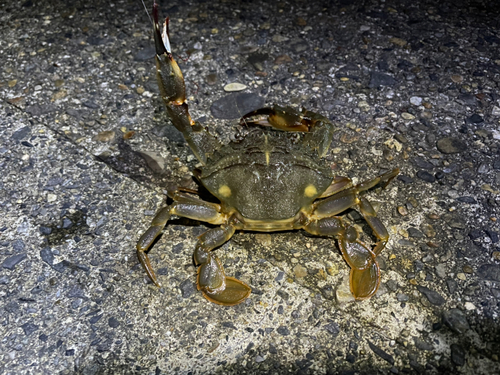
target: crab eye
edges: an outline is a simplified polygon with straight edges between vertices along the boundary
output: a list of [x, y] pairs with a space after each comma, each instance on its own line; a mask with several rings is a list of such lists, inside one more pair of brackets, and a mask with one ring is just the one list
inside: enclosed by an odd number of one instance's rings
[[223, 185], [218, 189], [218, 193], [222, 196], [226, 198], [230, 197], [231, 195], [231, 190], [228, 185]]
[[317, 190], [315, 186], [311, 184], [307, 186], [304, 191], [304, 195], [309, 198], [313, 197], [313, 196], [317, 195]]

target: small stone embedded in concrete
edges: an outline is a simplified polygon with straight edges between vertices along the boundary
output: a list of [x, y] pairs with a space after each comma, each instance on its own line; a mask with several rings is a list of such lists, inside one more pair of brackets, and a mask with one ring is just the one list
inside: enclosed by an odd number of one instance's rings
[[286, 336], [288, 336], [290, 333], [289, 329], [285, 326], [281, 326], [277, 328], [277, 332], [281, 335]]
[[411, 159], [411, 160], [413, 164], [420, 168], [424, 169], [431, 170], [434, 168], [434, 164], [433, 164], [421, 157], [417, 156]]
[[397, 82], [395, 78], [387, 74], [374, 71], [372, 71], [370, 75], [370, 81], [368, 86], [371, 88], [377, 88], [381, 86], [394, 86]]
[[236, 82], [232, 82], [234, 83], [230, 83], [224, 86], [224, 91], [229, 92], [236, 92], [241, 91], [247, 88], [247, 86], [243, 84]]
[[372, 343], [370, 342], [372, 341], [367, 340], [369, 346], [372, 351], [377, 355], [392, 365], [394, 364], [394, 357], [386, 352], [382, 349]]
[[445, 311], [442, 316], [442, 320], [445, 325], [447, 325], [450, 329], [458, 334], [463, 334], [467, 332], [470, 328], [467, 319], [465, 315], [461, 310], [456, 308], [452, 308], [452, 309]]
[[417, 285], [417, 289], [424, 295], [431, 304], [436, 305], [441, 305], [445, 303], [445, 299], [438, 293], [428, 288], [423, 286]]
[[437, 141], [436, 145], [439, 151], [445, 154], [450, 154], [459, 153], [464, 151], [468, 148], [467, 147], [466, 143], [458, 138], [446, 137], [447, 138], [442, 138]]
[[339, 327], [338, 323], [335, 322], [331, 320], [328, 321], [330, 322], [322, 327], [328, 332], [335, 337], [339, 335], [340, 331], [340, 327]]
[[409, 301], [409, 297], [405, 294], [401, 293], [398, 293], [396, 297], [399, 303], [400, 302], [405, 302]]
[[301, 278], [307, 276], [307, 269], [301, 265], [296, 265], [293, 269], [294, 273], [297, 278]]
[[417, 177], [427, 182], [432, 183], [436, 181], [436, 179], [433, 175], [426, 171], [425, 171], [422, 170], [417, 172]]
[[39, 326], [33, 323], [29, 322], [22, 325], [21, 327], [23, 330], [26, 336], [30, 336], [32, 333], [36, 332], [39, 328]]
[[412, 96], [414, 97], [410, 97], [410, 103], [416, 106], [420, 106], [422, 103], [422, 98], [417, 96]]
[[435, 266], [435, 271], [437, 276], [441, 278], [445, 278], [446, 276], [446, 268], [445, 264], [441, 263]]
[[181, 289], [182, 297], [185, 298], [190, 298], [196, 291], [193, 281], [190, 277], [189, 279], [187, 279], [180, 284], [179, 287]]
[[418, 229], [413, 227], [409, 227], [407, 230], [408, 234], [411, 238], [423, 238], [425, 237], [423, 233], [419, 230]]
[[110, 317], [108, 320], [108, 325], [112, 328], [116, 328], [120, 326], [120, 322], [114, 317]]
[[465, 364], [465, 357], [466, 353], [462, 346], [458, 344], [453, 344], [450, 346], [451, 352], [451, 359], [454, 364], [458, 366], [464, 366]]
[[12, 241], [11, 245], [13, 249], [17, 252], [22, 252], [25, 248], [26, 246], [23, 240], [19, 239], [15, 239], [17, 240]]
[[415, 347], [416, 347], [421, 350], [427, 351], [431, 351], [433, 350], [433, 346], [431, 344], [424, 340], [418, 337], [414, 337], [414, 339]]
[[25, 138], [29, 135], [31, 134], [31, 128], [28, 126], [26, 126], [16, 131], [12, 134], [11, 139], [16, 140], [14, 141], [19, 141]]
[[23, 254], [17, 254], [6, 258], [2, 264], [2, 267], [7, 269], [12, 270], [14, 269], [16, 265], [23, 261], [26, 257], [27, 259], [27, 254], [25, 253], [21, 253]]
[[252, 93], [232, 93], [214, 102], [210, 108], [212, 114], [215, 118], [224, 119], [238, 119], [243, 115], [257, 109], [263, 107], [265, 100], [263, 97]]
[[485, 280], [489, 280], [493, 281], [500, 282], [500, 266], [497, 264], [484, 264], [477, 268], [476, 274], [479, 278]]
[[474, 114], [467, 118], [467, 122], [473, 124], [480, 123], [484, 121], [484, 119], [478, 114]]

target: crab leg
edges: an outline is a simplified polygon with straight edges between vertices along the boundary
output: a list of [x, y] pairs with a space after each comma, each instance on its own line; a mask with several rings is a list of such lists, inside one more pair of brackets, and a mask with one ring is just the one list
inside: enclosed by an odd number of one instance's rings
[[[381, 183], [385, 187], [399, 172], [398, 168], [370, 180], [365, 181], [353, 187], [346, 188], [350, 183], [346, 180], [339, 180], [338, 185], [339, 192], [314, 204], [312, 219], [304, 228], [308, 232], [319, 235], [329, 236], [337, 238], [343, 257], [351, 268], [350, 281], [351, 292], [356, 299], [363, 299], [368, 298], [374, 294], [378, 288], [380, 281], [380, 273], [376, 258], [384, 248], [389, 238], [387, 230], [383, 224], [376, 216], [375, 210], [367, 199], [359, 194]], [[365, 220], [371, 228], [377, 240], [373, 249], [357, 239], [358, 235], [355, 229], [351, 227], [345, 228], [340, 218], [334, 216], [352, 207], [357, 207]], [[336, 184], [335, 180], [332, 185]]]
[[147, 252], [156, 239], [162, 232], [171, 215], [175, 215], [208, 222], [215, 224], [220, 224], [225, 221], [223, 217], [220, 213], [220, 205], [202, 201], [183, 193], [175, 193], [174, 198], [174, 202], [172, 205], [162, 208], [156, 215], [152, 221], [150, 226], [146, 232], [141, 236], [136, 246], [137, 251], [137, 255], [146, 272], [152, 281], [160, 288], [160, 285], [150, 262]]
[[324, 157], [331, 143], [335, 129], [333, 124], [326, 117], [311, 111], [303, 109], [301, 113], [290, 107], [283, 107], [275, 105], [271, 108], [262, 108], [249, 113], [243, 116], [240, 121], [240, 124], [270, 126], [285, 131], [308, 132], [303, 141], [312, 148], [317, 150], [320, 157]]
[[158, 6], [155, 1], [153, 9], [153, 22], [156, 53], [157, 79], [161, 95], [172, 123], [183, 135], [189, 146], [199, 161], [204, 165], [206, 164], [207, 154], [211, 154], [219, 145], [218, 141], [197, 122], [193, 121], [189, 113], [186, 101], [186, 93], [183, 75], [177, 63], [173, 57], [170, 45], [168, 30], [168, 17], [165, 21], [162, 33], [158, 19]]
[[225, 276], [223, 268], [217, 257], [211, 254], [211, 250], [221, 245], [230, 239], [235, 230], [233, 225], [227, 224], [228, 220], [226, 216], [220, 213], [221, 209], [219, 205], [201, 200], [182, 192], [174, 192], [173, 197], [174, 203], [161, 209], [154, 218], [148, 230], [142, 235], [137, 244], [137, 255], [143, 267], [151, 280], [159, 287], [161, 286], [151, 265], [147, 252], [156, 239], [161, 233], [171, 216], [175, 215], [216, 224], [223, 224], [220, 228], [211, 229], [199, 237], [193, 257], [196, 265], [200, 266], [197, 281], [198, 288], [209, 301], [228, 306], [238, 304], [248, 297], [251, 291], [250, 287], [244, 283], [234, 278]]
[[351, 292], [356, 300], [361, 300], [371, 297], [377, 290], [380, 283], [380, 272], [375, 253], [365, 244], [358, 240], [358, 235], [356, 231], [353, 227], [345, 227], [340, 217], [333, 216], [320, 219], [312, 219], [303, 229], [310, 233], [315, 235], [332, 237], [338, 240], [343, 257], [350, 267], [350, 284]]
[[193, 255], [194, 260], [196, 265], [200, 266], [198, 270], [197, 284], [198, 290], [201, 290], [205, 298], [214, 303], [227, 306], [232, 306], [240, 303], [248, 297], [251, 292], [251, 288], [246, 284], [232, 277], [226, 277], [222, 265], [216, 256], [211, 254], [211, 250], [222, 245], [231, 238], [235, 231], [235, 227], [231, 225], [223, 226], [209, 230], [200, 236]]

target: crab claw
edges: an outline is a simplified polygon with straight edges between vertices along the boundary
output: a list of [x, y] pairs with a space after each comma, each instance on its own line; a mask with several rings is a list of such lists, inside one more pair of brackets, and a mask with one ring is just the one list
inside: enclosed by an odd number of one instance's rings
[[249, 296], [251, 292], [251, 288], [244, 283], [234, 278], [230, 277], [226, 277], [225, 284], [225, 289], [221, 291], [210, 291], [206, 289], [201, 289], [203, 296], [209, 301], [218, 304], [226, 306], [233, 306], [238, 304], [242, 302]]
[[211, 302], [222, 305], [229, 306], [237, 305], [245, 300], [251, 294], [251, 288], [246, 284], [232, 277], [226, 277], [222, 266], [219, 260], [214, 256], [208, 255], [205, 263], [201, 265], [198, 271], [197, 286], [198, 290], [200, 290], [205, 298]]
[[372, 263], [368, 268], [361, 270], [352, 268], [350, 274], [350, 288], [352, 294], [356, 300], [361, 300], [366, 299], [370, 297], [375, 294], [378, 289], [380, 282], [380, 269], [378, 264], [374, 259]]
[[290, 107], [281, 107], [276, 105], [271, 108], [261, 108], [246, 114], [240, 119], [241, 125], [246, 124], [266, 126], [271, 126], [277, 129], [288, 131], [294, 131], [305, 132], [309, 131], [309, 126], [303, 121], [300, 113]]

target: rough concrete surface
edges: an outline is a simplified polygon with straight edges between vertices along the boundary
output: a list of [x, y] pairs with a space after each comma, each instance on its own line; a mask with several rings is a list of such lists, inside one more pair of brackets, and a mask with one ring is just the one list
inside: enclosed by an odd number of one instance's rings
[[[384, 190], [367, 193], [392, 236], [379, 258], [383, 281], [375, 297], [358, 303], [350, 297], [348, 283], [349, 270], [333, 240], [298, 233], [238, 233], [217, 251], [228, 275], [235, 275], [252, 286], [253, 293], [243, 304], [229, 308], [208, 303], [196, 289], [192, 252], [197, 238], [208, 225], [184, 219], [171, 221], [149, 255], [163, 285], [159, 290], [148, 280], [135, 255], [135, 244], [165, 200], [164, 190], [173, 185], [196, 187], [189, 172], [198, 163], [167, 119], [156, 85], [151, 24], [140, 0], [81, 1], [29, 0], [0, 3], [0, 173], [0, 374], [229, 374], [288, 373], [311, 374], [418, 373], [499, 374], [500, 328], [500, 221], [500, 9], [496, 1], [236, 1], [161, 1], [162, 13], [171, 17], [171, 43], [186, 79], [191, 113], [226, 143], [236, 134], [241, 113], [256, 105], [277, 103], [321, 112], [339, 127], [327, 158], [336, 173], [361, 181], [398, 166], [402, 173]], [[364, 225], [354, 210], [345, 215], [363, 231]]]

